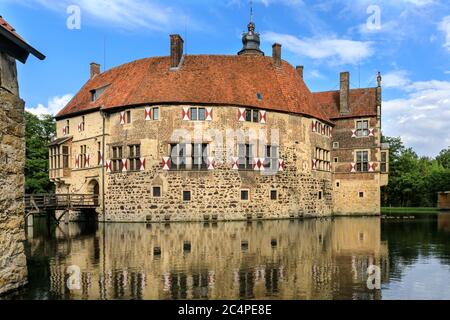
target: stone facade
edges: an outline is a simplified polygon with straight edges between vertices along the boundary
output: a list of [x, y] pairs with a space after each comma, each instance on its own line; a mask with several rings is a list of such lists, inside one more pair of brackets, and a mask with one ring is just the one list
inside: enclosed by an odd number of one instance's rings
[[0, 294], [16, 289], [27, 283], [27, 266], [23, 243], [25, 239], [24, 226], [24, 206], [23, 202], [24, 190], [24, 178], [23, 174], [25, 161], [24, 116], [24, 102], [19, 98], [15, 60], [4, 53], [0, 53], [0, 172]]

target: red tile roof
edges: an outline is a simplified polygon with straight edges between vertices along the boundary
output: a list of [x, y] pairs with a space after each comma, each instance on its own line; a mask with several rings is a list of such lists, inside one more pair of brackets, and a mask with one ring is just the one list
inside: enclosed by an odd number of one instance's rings
[[[191, 55], [185, 57], [181, 67], [176, 71], [170, 71], [170, 57], [158, 57], [139, 60], [114, 68], [95, 77], [87, 82], [84, 86], [65, 108], [58, 113], [57, 118], [63, 118], [78, 113], [99, 109], [109, 110], [122, 107], [149, 104], [169, 104], [173, 103], [245, 106], [270, 110], [302, 114], [330, 122], [329, 118], [316, 101], [303, 80], [292, 66], [284, 60], [280, 68], [274, 66], [272, 58], [256, 56], [239, 56]], [[91, 91], [105, 86], [109, 86], [96, 102], [91, 102]], [[261, 94], [264, 99], [258, 100], [257, 93]]]
[[366, 117], [377, 116], [377, 88], [366, 88], [362, 89], [351, 89], [350, 94], [349, 105], [350, 113], [341, 115], [339, 111], [340, 101], [340, 91], [335, 91], [321, 92], [313, 93], [314, 98], [321, 106], [329, 118], [333, 120], [341, 118]]
[[0, 27], [4, 28], [5, 29], [14, 36], [24, 42], [26, 42], [16, 31], [0, 14]]

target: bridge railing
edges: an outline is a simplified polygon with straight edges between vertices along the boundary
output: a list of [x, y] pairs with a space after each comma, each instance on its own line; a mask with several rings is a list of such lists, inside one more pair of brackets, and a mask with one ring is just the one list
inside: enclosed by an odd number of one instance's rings
[[25, 196], [25, 207], [28, 209], [62, 209], [69, 208], [67, 209], [88, 208], [99, 207], [99, 196], [91, 194], [30, 194]]

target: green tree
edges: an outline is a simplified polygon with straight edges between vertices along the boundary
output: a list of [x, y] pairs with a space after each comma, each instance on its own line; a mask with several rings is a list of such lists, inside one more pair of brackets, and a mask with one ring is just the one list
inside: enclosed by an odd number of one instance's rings
[[449, 148], [442, 150], [436, 159], [444, 168], [449, 169], [450, 169], [450, 146]]
[[39, 117], [28, 112], [25, 113], [26, 129], [26, 153], [25, 176], [25, 185], [26, 193], [44, 193], [53, 192], [55, 186], [50, 182], [48, 174], [48, 144], [56, 132], [56, 126], [54, 118], [49, 115], [44, 115]]

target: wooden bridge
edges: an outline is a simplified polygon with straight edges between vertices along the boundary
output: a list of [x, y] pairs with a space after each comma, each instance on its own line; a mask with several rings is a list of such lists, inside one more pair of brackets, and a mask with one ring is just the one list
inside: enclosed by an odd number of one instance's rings
[[[58, 224], [64, 216], [66, 214], [70, 211], [80, 211], [99, 208], [99, 195], [91, 194], [30, 194], [25, 196], [25, 208], [26, 218], [31, 215], [46, 215], [48, 218], [53, 217]], [[63, 211], [64, 213], [60, 216], [57, 219], [54, 214], [55, 211]]]

